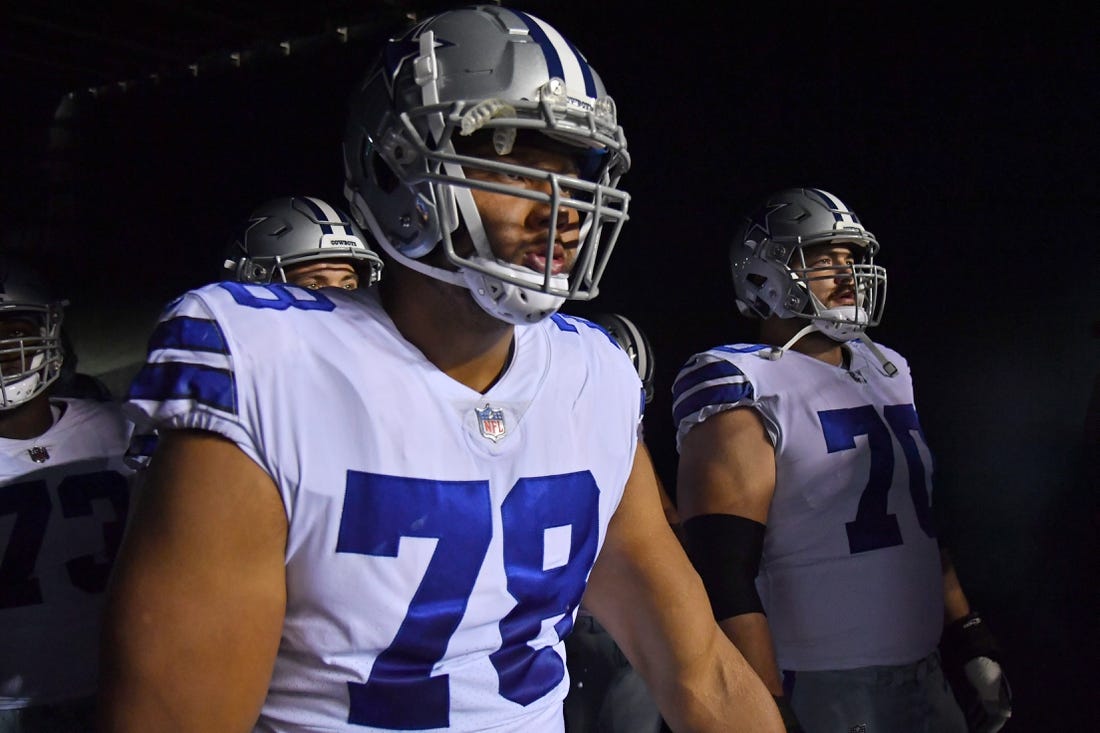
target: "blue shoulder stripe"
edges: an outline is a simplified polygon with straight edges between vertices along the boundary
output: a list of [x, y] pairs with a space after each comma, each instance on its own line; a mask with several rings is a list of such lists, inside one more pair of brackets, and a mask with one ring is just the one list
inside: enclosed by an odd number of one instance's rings
[[129, 389], [127, 400], [147, 400], [160, 402], [179, 399], [188, 399], [236, 415], [235, 379], [232, 372], [203, 365], [180, 362], [169, 362], [158, 364], [146, 364], [134, 378]]
[[752, 385], [747, 382], [727, 383], [714, 384], [699, 390], [676, 402], [673, 408], [674, 425], [678, 428], [681, 422], [689, 416], [710, 405], [721, 405], [736, 404], [754, 399], [754, 391]]
[[158, 324], [149, 341], [149, 350], [177, 349], [228, 354], [228, 348], [223, 333], [216, 321], [185, 316], [177, 316]]
[[716, 380], [727, 380], [744, 377], [743, 372], [738, 367], [727, 361], [719, 360], [694, 369], [684, 368], [673, 385], [673, 397], [676, 401], [685, 393], [705, 382]]
[[744, 344], [740, 345], [729, 345], [716, 347], [713, 351], [718, 351], [739, 354], [743, 354], [754, 353], [761, 350], [772, 348], [771, 346], [764, 344]]
[[577, 333], [578, 329], [563, 315], [559, 313], [553, 313], [550, 317], [551, 320], [561, 331]]
[[560, 313], [555, 313], [550, 316], [550, 319], [561, 331], [579, 333], [576, 323], [582, 324], [601, 333], [607, 338], [610, 343], [618, 349], [622, 348], [610, 333], [600, 325], [585, 318], [573, 315], [566, 316]]

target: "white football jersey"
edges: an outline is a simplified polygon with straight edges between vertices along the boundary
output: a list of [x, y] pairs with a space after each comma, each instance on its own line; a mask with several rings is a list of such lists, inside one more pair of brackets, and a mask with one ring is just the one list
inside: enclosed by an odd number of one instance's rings
[[776, 485], [767, 523], [763, 556], [757, 584], [773, 636], [781, 670], [821, 670], [910, 663], [933, 651], [941, 633], [943, 610], [942, 578], [930, 504], [932, 460], [917, 419], [908, 363], [892, 349], [881, 349], [900, 371], [888, 378], [866, 346], [852, 340], [850, 368], [836, 367], [792, 350], [775, 360], [766, 358], [772, 347], [744, 344], [719, 347], [692, 357], [681, 371], [674, 386], [674, 414], [679, 440], [695, 425], [724, 410], [747, 406], [759, 411], [775, 449]]
[[288, 285], [245, 285], [226, 281], [191, 292], [168, 308], [151, 340], [149, 360], [130, 387], [130, 405], [162, 428], [192, 427], [213, 431], [232, 440], [270, 474], [283, 499], [289, 522], [286, 562], [288, 600], [281, 644], [257, 731], [478, 730], [561, 731], [561, 701], [568, 688], [561, 640], [570, 628], [592, 565], [632, 467], [643, 393], [630, 361], [604, 332], [584, 320], [557, 315], [537, 325], [516, 327], [513, 360], [499, 380], [483, 395], [449, 378], [401, 336], [371, 291], [308, 290]]
[[50, 429], [37, 438], [25, 440], [0, 438], [0, 551], [3, 557], [0, 584], [0, 710], [61, 702], [93, 694], [97, 683], [99, 629], [107, 577], [120, 542], [128, 512], [132, 470], [123, 462], [132, 428], [117, 404], [78, 399], [51, 399], [52, 404], [65, 410]]

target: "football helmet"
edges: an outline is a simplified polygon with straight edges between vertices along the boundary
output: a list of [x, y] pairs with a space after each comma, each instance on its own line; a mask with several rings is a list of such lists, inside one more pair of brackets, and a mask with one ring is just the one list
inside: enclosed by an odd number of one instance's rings
[[643, 332], [629, 319], [622, 315], [611, 313], [602, 313], [591, 318], [592, 322], [602, 327], [630, 357], [643, 384], [646, 405], [652, 401], [654, 394], [654, 382], [655, 356], [651, 345]]
[[287, 282], [286, 269], [309, 262], [328, 259], [342, 259], [351, 260], [365, 288], [379, 280], [383, 265], [379, 256], [368, 246], [366, 237], [347, 215], [318, 198], [299, 196], [275, 199], [262, 204], [251, 213], [232, 243], [223, 265], [233, 279], [248, 283]]
[[0, 263], [0, 410], [9, 410], [27, 402], [45, 391], [60, 375], [63, 358], [61, 331], [65, 301], [52, 297], [41, 282], [31, 272], [11, 263]]
[[[353, 94], [344, 145], [345, 191], [352, 214], [397, 261], [423, 274], [469, 289], [477, 302], [491, 315], [511, 323], [533, 323], [556, 311], [566, 298], [586, 300], [596, 296], [599, 282], [627, 214], [629, 196], [617, 186], [630, 161], [616, 109], [601, 80], [578, 50], [548, 23], [526, 13], [497, 6], [477, 6], [444, 12], [429, 18], [387, 43], [379, 60]], [[567, 273], [538, 272], [496, 258], [470, 189], [479, 189], [534, 200], [548, 207], [545, 261], [551, 262], [560, 215], [571, 209], [580, 217], [580, 237], [572, 270]], [[576, 155], [579, 173], [572, 175], [456, 152], [455, 141], [482, 130], [491, 135], [497, 155], [509, 154], [518, 134], [544, 134]], [[540, 185], [519, 187], [467, 178], [469, 168], [525, 178]], [[454, 235], [463, 226], [474, 251], [457, 252]]]
[[[876, 237], [864, 227], [855, 213], [835, 196], [821, 189], [796, 187], [773, 194], [739, 226], [730, 251], [730, 260], [738, 308], [743, 314], [765, 318], [772, 316], [809, 319], [815, 329], [839, 341], [853, 339], [880, 322], [885, 303], [887, 276], [884, 268], [873, 263], [879, 247]], [[808, 282], [821, 278], [833, 279], [845, 275], [853, 282], [856, 305], [829, 308], [812, 293]], [[846, 266], [808, 267], [804, 254], [804, 248], [827, 243], [851, 245], [854, 263]]]

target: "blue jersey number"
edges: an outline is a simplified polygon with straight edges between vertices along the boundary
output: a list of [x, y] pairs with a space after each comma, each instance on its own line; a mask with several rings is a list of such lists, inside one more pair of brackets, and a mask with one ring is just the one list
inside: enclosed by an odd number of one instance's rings
[[[52, 507], [47, 484], [42, 479], [0, 486], [0, 515], [15, 514], [12, 531], [0, 565], [0, 609], [39, 604], [43, 602], [40, 584], [34, 573], [37, 559], [43, 543]], [[102, 530], [106, 560], [97, 560], [92, 553], [69, 558], [65, 564], [68, 577], [73, 586], [89, 593], [98, 593], [105, 589], [108, 575], [119, 546], [128, 509], [128, 482], [116, 471], [100, 471], [91, 473], [67, 476], [58, 484], [57, 493], [63, 518], [91, 516], [93, 512], [93, 500], [105, 500], [112, 506], [116, 519], [103, 523]]]
[[884, 420], [871, 405], [818, 412], [829, 453], [854, 449], [856, 436], [866, 435], [870, 456], [870, 469], [867, 484], [861, 495], [855, 520], [846, 524], [850, 552], [854, 554], [899, 545], [903, 542], [896, 516], [888, 512], [888, 493], [893, 481], [895, 466], [892, 433], [900, 445], [907, 465], [909, 492], [919, 525], [927, 537], [935, 536], [925, 479], [926, 469], [916, 443], [917, 436], [923, 437], [914, 406], [910, 403], [883, 407]]
[[[492, 538], [492, 503], [488, 481], [433, 481], [350, 471], [336, 551], [397, 558], [402, 537], [436, 539], [436, 544], [421, 582], [391, 645], [378, 656], [366, 684], [348, 683], [350, 699], [349, 723], [404, 730], [448, 727], [450, 705], [448, 676], [430, 674], [442, 657], [465, 611]], [[583, 592], [587, 573], [595, 558], [598, 528], [598, 489], [590, 472], [521, 479], [512, 487], [501, 508], [506, 586], [518, 605], [500, 621], [501, 647], [489, 657], [499, 675], [500, 695], [523, 705], [544, 696], [564, 678], [564, 666], [553, 648], [534, 649], [528, 644], [539, 634], [543, 620], [562, 616], [554, 627], [560, 639], [570, 631], [573, 611]], [[544, 556], [548, 531], [569, 536], [569, 555], [558, 562]]]
[[[282, 283], [272, 283], [264, 285], [247, 285], [237, 282], [225, 281], [218, 284], [229, 292], [237, 303], [248, 307], [281, 311], [289, 309], [331, 311], [335, 309], [335, 304], [320, 291], [311, 291], [296, 287], [290, 287]], [[260, 297], [250, 288], [261, 288], [273, 297]], [[303, 295], [308, 297], [298, 297]]]

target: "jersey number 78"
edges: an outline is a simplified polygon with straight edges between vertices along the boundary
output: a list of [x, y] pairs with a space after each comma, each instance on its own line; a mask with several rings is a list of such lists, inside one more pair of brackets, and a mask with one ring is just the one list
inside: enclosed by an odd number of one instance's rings
[[[463, 616], [492, 539], [492, 503], [488, 481], [438, 481], [349, 471], [336, 551], [397, 558], [401, 536], [436, 538], [436, 547], [392, 643], [377, 656], [366, 683], [348, 683], [350, 700], [349, 723], [403, 730], [448, 727], [450, 706], [448, 674], [432, 676]], [[553, 627], [560, 640], [572, 627], [572, 611], [584, 591], [587, 575], [595, 558], [598, 532], [598, 487], [589, 471], [518, 479], [502, 503], [503, 559], [508, 591], [518, 603], [499, 623], [502, 645], [490, 655], [503, 697], [524, 706], [550, 692], [564, 677], [564, 666], [558, 653], [548, 645], [535, 650], [529, 643], [539, 635], [543, 621], [560, 616]], [[546, 533], [569, 537], [569, 554], [565, 562], [548, 562], [544, 555]]]

